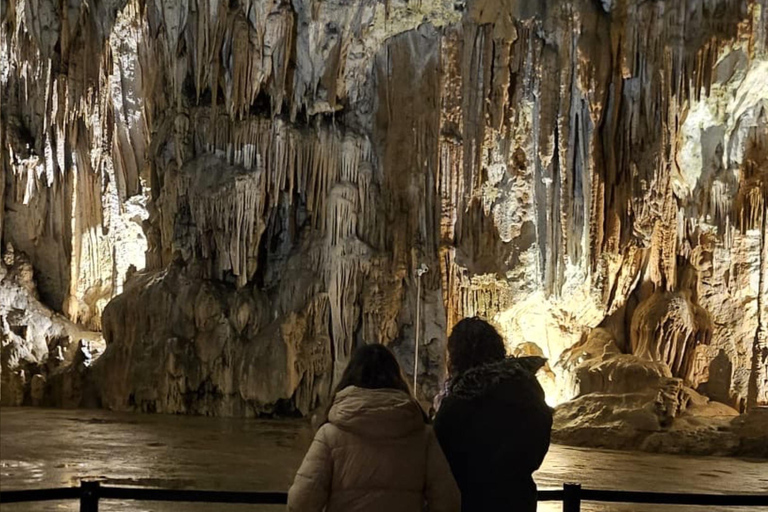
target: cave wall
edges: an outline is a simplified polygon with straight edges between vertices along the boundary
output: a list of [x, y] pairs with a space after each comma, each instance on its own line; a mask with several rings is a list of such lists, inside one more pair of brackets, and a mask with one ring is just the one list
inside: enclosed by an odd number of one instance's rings
[[37, 270], [38, 289], [45, 302], [72, 320], [98, 331], [101, 312], [110, 298], [121, 291], [128, 266], [143, 267], [145, 244], [141, 221], [146, 215], [139, 176], [144, 157], [146, 136], [138, 85], [141, 80], [135, 36], [138, 27], [128, 22], [133, 6], [120, 2], [102, 2], [92, 8], [81, 2], [69, 2], [65, 13], [57, 2], [27, 2], [3, 1], [0, 67], [2, 78], [2, 155], [4, 202], [2, 226], [3, 240], [26, 253]]
[[[765, 200], [764, 178], [756, 178], [758, 168], [765, 169], [765, 91], [752, 88], [765, 80], [765, 6], [745, 2], [611, 3], [518, 3], [472, 2], [454, 54], [460, 72], [462, 144], [446, 155], [445, 168], [456, 166], [459, 180], [443, 198], [456, 212], [453, 234], [449, 229], [444, 254], [449, 325], [465, 315], [491, 316], [521, 353], [541, 351], [554, 363], [596, 327], [606, 328], [622, 351], [663, 362], [690, 387], [720, 387], [717, 398], [744, 410], [748, 403], [765, 403], [764, 271]], [[728, 383], [709, 382], [709, 371], [716, 356], [732, 368]], [[548, 391], [559, 400], [575, 397], [566, 384], [553, 382]]]
[[167, 412], [248, 415], [287, 409], [306, 413], [325, 398], [357, 343], [389, 344], [410, 372], [415, 334], [416, 268], [424, 262], [430, 269], [422, 278], [421, 397], [433, 395], [443, 374], [445, 330], [462, 317], [477, 314], [490, 318], [505, 335], [513, 353], [541, 353], [551, 360], [542, 381], [555, 402], [601, 389], [575, 377], [598, 332], [603, 347], [662, 366], [661, 373], [741, 410], [768, 401], [766, 175], [768, 171], [767, 20], [766, 0], [642, 1], [355, 1], [268, 0], [232, 2], [119, 0], [96, 5], [35, 0], [3, 2], [2, 39], [3, 242], [29, 255], [43, 300], [72, 320], [104, 333], [109, 348], [95, 365], [104, 406]]

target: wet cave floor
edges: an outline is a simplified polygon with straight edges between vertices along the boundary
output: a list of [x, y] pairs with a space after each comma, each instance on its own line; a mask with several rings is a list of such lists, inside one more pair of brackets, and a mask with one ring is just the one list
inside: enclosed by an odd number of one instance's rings
[[[0, 491], [79, 485], [80, 479], [98, 479], [109, 485], [222, 490], [286, 490], [313, 435], [306, 421], [288, 420], [254, 420], [118, 413], [96, 410], [73, 410], [18, 408], [0, 409]], [[540, 489], [559, 488], [565, 482], [580, 482], [584, 487], [646, 491], [746, 493], [768, 492], [768, 462], [710, 457], [690, 457], [576, 448], [553, 445], [536, 478]], [[755, 511], [759, 509], [606, 504], [583, 503], [582, 511], [616, 511]], [[179, 504], [166, 503], [103, 501], [100, 510], [162, 511], [179, 510]], [[77, 503], [71, 502], [3, 505], [3, 512], [77, 510]], [[237, 510], [282, 510], [279, 506], [266, 506], [185, 504], [183, 508], [190, 511]], [[560, 503], [540, 503], [539, 510], [545, 512], [561, 511]]]

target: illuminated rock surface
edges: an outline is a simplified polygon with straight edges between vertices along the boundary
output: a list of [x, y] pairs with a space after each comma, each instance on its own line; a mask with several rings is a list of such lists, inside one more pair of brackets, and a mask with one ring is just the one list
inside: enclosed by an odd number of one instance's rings
[[26, 257], [9, 247], [4, 254], [0, 266], [0, 308], [2, 353], [0, 357], [0, 404], [5, 405], [60, 405], [72, 407], [98, 404], [93, 394], [95, 388], [88, 375], [88, 369], [92, 361], [104, 352], [105, 344], [100, 334], [86, 330], [54, 312], [39, 301], [31, 264]]
[[[423, 262], [431, 269], [422, 279], [420, 397], [432, 396], [443, 373], [446, 330], [461, 317], [478, 314], [494, 320], [516, 354], [542, 354], [550, 359], [541, 379], [552, 403], [565, 403], [556, 414], [562, 441], [589, 442], [581, 433], [618, 423], [634, 431], [631, 445], [664, 450], [659, 432], [683, 431], [691, 416], [710, 426], [768, 402], [768, 257], [766, 220], [768, 171], [768, 6], [764, 0], [657, 1], [567, 1], [329, 0], [212, 2], [114, 0], [91, 6], [75, 1], [64, 11], [52, 0], [10, 2], [2, 13], [2, 239], [30, 259], [42, 303], [88, 329], [103, 332], [108, 350], [82, 377], [104, 407], [220, 415], [309, 412], [327, 396], [357, 342], [379, 342], [391, 346], [410, 370], [415, 335], [416, 269]], [[18, 340], [4, 322], [4, 336], [45, 362], [53, 350], [49, 339]], [[46, 400], [57, 402], [53, 387], [37, 385]], [[31, 403], [33, 377], [19, 391]], [[36, 371], [49, 382], [44, 363]]]

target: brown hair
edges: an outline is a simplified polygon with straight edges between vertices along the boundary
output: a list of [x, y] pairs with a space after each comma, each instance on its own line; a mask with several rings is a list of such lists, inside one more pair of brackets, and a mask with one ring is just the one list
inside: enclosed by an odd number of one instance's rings
[[[351, 386], [369, 389], [396, 389], [406, 393], [413, 398], [410, 388], [394, 355], [388, 348], [380, 344], [362, 345], [355, 350], [341, 378], [339, 383], [336, 387], [324, 412], [320, 424], [326, 423], [337, 394], [344, 389]], [[419, 405], [425, 424], [429, 419]]]
[[354, 386], [369, 389], [378, 389], [389, 388], [404, 391], [410, 395], [411, 391], [403, 375], [400, 367], [393, 353], [386, 346], [379, 344], [362, 345], [355, 350], [334, 392], [334, 396], [339, 392], [349, 386]]
[[449, 373], [453, 377], [479, 365], [502, 360], [506, 357], [506, 351], [502, 337], [490, 323], [478, 317], [471, 317], [459, 321], [454, 327], [448, 339]]

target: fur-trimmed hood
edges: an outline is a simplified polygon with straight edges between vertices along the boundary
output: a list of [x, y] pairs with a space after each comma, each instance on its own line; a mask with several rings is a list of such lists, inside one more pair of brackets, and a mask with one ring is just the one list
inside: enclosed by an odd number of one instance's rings
[[478, 366], [470, 369], [454, 377], [447, 385], [446, 395], [459, 399], [471, 399], [479, 397], [487, 393], [504, 381], [511, 380], [529, 381], [535, 378], [536, 372], [546, 364], [547, 359], [537, 356], [528, 357], [509, 357], [499, 361]]

